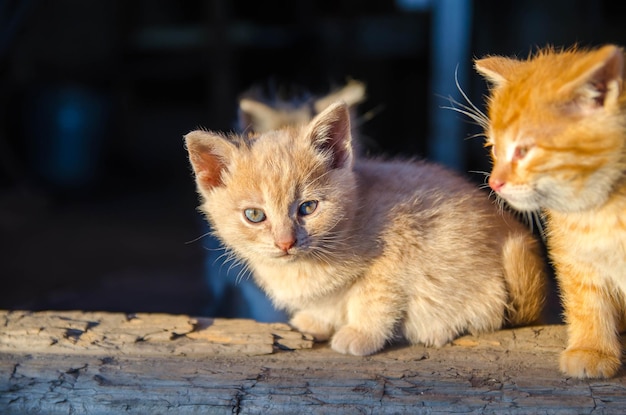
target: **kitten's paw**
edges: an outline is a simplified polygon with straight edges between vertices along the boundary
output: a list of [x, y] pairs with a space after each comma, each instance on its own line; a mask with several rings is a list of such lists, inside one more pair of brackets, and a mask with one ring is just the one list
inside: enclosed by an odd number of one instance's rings
[[332, 333], [332, 328], [329, 324], [322, 322], [303, 312], [297, 312], [290, 321], [290, 324], [298, 330], [303, 333], [312, 335], [316, 341], [320, 342], [328, 340]]
[[560, 367], [561, 371], [568, 375], [579, 378], [608, 378], [614, 376], [621, 367], [621, 361], [619, 357], [605, 354], [593, 349], [587, 349], [576, 348], [572, 349], [567, 349], [561, 354], [560, 363]]
[[331, 346], [335, 351], [345, 354], [364, 356], [372, 354], [382, 349], [385, 344], [385, 339], [380, 339], [351, 327], [345, 326], [335, 333], [332, 339]]

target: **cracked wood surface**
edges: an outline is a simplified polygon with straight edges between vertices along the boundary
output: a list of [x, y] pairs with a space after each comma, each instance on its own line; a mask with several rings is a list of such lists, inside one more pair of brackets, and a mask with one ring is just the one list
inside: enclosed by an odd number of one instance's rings
[[558, 373], [557, 362], [565, 343], [565, 328], [559, 325], [521, 328], [477, 336], [465, 336], [440, 349], [402, 345], [393, 346], [376, 355], [364, 358], [337, 354], [325, 344], [313, 345], [310, 339], [282, 324], [265, 324], [247, 320], [210, 319], [158, 314], [89, 313], [80, 312], [0, 312], [0, 414], [44, 413], [49, 414], [214, 414], [292, 414], [309, 413], [316, 414], [507, 413], [585, 414], [626, 412], [626, 377], [624, 371], [611, 380], [573, 380]]

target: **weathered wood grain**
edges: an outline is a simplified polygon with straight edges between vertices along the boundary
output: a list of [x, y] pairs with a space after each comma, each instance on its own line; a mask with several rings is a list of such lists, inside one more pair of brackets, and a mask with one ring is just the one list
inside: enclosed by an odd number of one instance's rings
[[181, 315], [153, 314], [133, 314], [94, 312], [54, 312], [0, 311], [0, 351], [25, 351], [45, 353], [108, 353], [134, 355], [181, 355], [243, 354], [248, 355], [273, 353], [275, 349], [312, 348], [312, 339], [293, 330], [285, 323], [263, 324], [248, 320], [233, 320], [197, 318]]
[[559, 414], [626, 413], [626, 378], [623, 373], [611, 380], [575, 380], [564, 377], [557, 371], [557, 359], [565, 341], [564, 326], [528, 327], [473, 337], [467, 336], [439, 349], [401, 345], [391, 346], [381, 353], [365, 358], [337, 354], [324, 344], [312, 346], [309, 339], [281, 324], [264, 324], [243, 320], [196, 319], [185, 316], [145, 315], [128, 316], [116, 313], [49, 312], [45, 313], [0, 313], [0, 413], [91, 414], [233, 414], [344, 414], [433, 414], [438, 413]]

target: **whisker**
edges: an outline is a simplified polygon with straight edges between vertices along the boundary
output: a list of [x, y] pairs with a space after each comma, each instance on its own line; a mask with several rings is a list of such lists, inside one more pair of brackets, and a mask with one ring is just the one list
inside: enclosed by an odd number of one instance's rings
[[311, 255], [315, 257], [318, 260], [325, 263], [325, 264], [330, 265], [332, 263], [327, 253], [317, 249], [318, 248], [315, 248], [311, 251]]
[[185, 242], [185, 244], [191, 244], [196, 242], [206, 237], [211, 235], [213, 233], [210, 231], [207, 232], [191, 240]]
[[244, 276], [247, 281], [251, 276], [252, 274], [248, 264], [245, 262], [240, 262], [242, 261], [238, 262], [238, 263], [241, 267], [235, 279], [235, 284], [239, 284], [244, 280]]
[[227, 249], [223, 247], [214, 250], [221, 250], [225, 251], [214, 260], [212, 265], [215, 266], [218, 262], [219, 261], [221, 262], [220, 269], [221, 271], [221, 269], [224, 265], [232, 260], [232, 253]]
[[451, 103], [451, 106], [441, 106], [440, 109], [446, 109], [451, 110], [464, 115], [472, 119], [475, 123], [481, 127], [486, 128], [487, 126], [487, 120], [482, 117], [482, 115], [474, 113], [470, 108], [448, 96], [446, 99]]
[[546, 237], [547, 237], [544, 226], [544, 219], [545, 219], [541, 211], [533, 211], [529, 213], [532, 215], [533, 222], [537, 225], [537, 228], [538, 232], [544, 243], [546, 242]]
[[236, 253], [229, 249], [224, 248], [225, 252], [216, 259], [216, 262], [221, 259], [222, 261], [220, 269], [228, 263], [228, 267], [226, 270], [226, 274], [230, 274], [236, 268], [240, 268], [235, 277], [235, 284], [239, 284], [244, 278], [250, 278], [251, 272], [248, 262], [244, 260], [239, 257]]
[[469, 173], [481, 174], [482, 175], [486, 177], [489, 177], [490, 175], [490, 173], [488, 172], [477, 170], [470, 170]]
[[488, 118], [485, 113], [482, 112], [469, 98], [460, 85], [458, 78], [458, 65], [455, 70], [455, 84], [457, 88], [465, 100], [470, 106], [474, 113], [480, 116], [483, 120], [487, 121], [489, 119]]
[[473, 134], [466, 137], [466, 140], [469, 140], [477, 138], [488, 138], [486, 134], [482, 132], [474, 134]]
[[[490, 187], [488, 183], [488, 179], [490, 175], [490, 173], [488, 172], [472, 170], [468, 173], [478, 174], [483, 176], [483, 181], [482, 185], [479, 186], [479, 188], [484, 189]], [[490, 195], [493, 194], [493, 191], [492, 191]]]
[[241, 262], [238, 257], [234, 256], [229, 256], [228, 260], [230, 263], [230, 264], [227, 270], [227, 273], [229, 273], [233, 270], [232, 269], [241, 265]]
[[[442, 97], [450, 102], [450, 106], [443, 106], [440, 108], [451, 110], [464, 115], [468, 117], [485, 130], [488, 129], [489, 124], [489, 120], [486, 114], [479, 109], [469, 98], [459, 83], [458, 74], [458, 65], [455, 71], [455, 84], [459, 92], [467, 104], [458, 101], [451, 96]], [[485, 134], [476, 134], [470, 138], [473, 138], [482, 136]]]

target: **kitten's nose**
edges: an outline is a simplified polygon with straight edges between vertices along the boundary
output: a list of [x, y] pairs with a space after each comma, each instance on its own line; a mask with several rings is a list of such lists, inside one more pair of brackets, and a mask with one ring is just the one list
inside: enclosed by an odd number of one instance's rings
[[505, 181], [498, 179], [493, 176], [491, 176], [488, 182], [490, 187], [496, 192], [500, 192], [500, 191], [504, 186], [505, 185]]
[[296, 238], [292, 236], [293, 237], [288, 237], [278, 240], [275, 241], [275, 245], [280, 249], [285, 252], [288, 252], [296, 243]]

